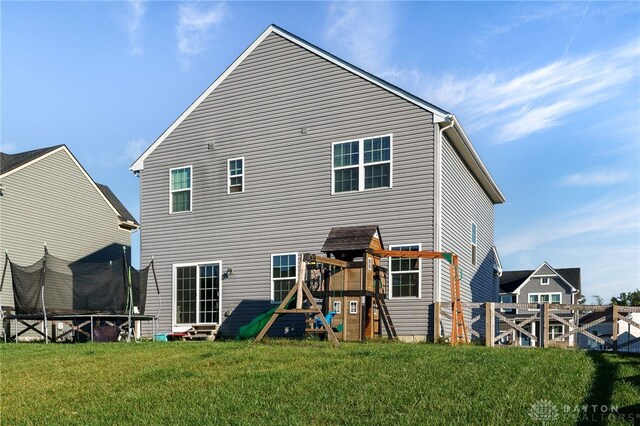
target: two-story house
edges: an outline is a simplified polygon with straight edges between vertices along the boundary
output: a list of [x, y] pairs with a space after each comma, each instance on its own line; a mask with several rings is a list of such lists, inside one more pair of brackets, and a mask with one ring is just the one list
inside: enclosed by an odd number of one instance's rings
[[115, 259], [123, 256], [123, 246], [130, 247], [131, 233], [140, 227], [137, 221], [108, 187], [95, 182], [64, 144], [40, 149], [12, 154], [0, 153], [0, 248], [2, 252], [0, 267], [5, 274], [0, 299], [3, 310], [12, 310], [14, 300], [10, 267], [5, 267], [5, 251], [9, 254], [12, 261], [21, 265], [31, 265], [43, 256], [45, 243], [53, 255], [68, 261], [84, 260], [91, 261], [102, 261]]
[[[494, 279], [494, 205], [506, 201], [457, 120], [449, 113], [345, 61], [274, 25], [268, 27], [130, 167], [141, 179], [142, 263], [154, 257], [162, 298], [149, 297], [149, 309], [157, 309], [162, 299], [161, 331], [178, 331], [195, 324], [222, 324], [221, 333], [234, 336], [239, 327], [280, 301], [297, 279], [299, 255], [305, 252], [319, 252], [332, 226], [379, 225], [386, 247], [456, 252], [463, 266], [462, 299], [487, 302], [498, 297]], [[449, 267], [430, 260], [401, 263], [410, 267], [391, 271], [388, 307], [399, 335], [407, 339], [433, 338], [433, 302], [449, 300]], [[300, 321], [284, 316], [273, 333], [300, 333]]]
[[[581, 281], [580, 268], [564, 268], [554, 269], [547, 262], [543, 262], [539, 267], [533, 270], [503, 271], [500, 281], [500, 290], [499, 303], [537, 304], [544, 303], [555, 304], [577, 304], [580, 298]], [[528, 346], [532, 344], [530, 337], [515, 331], [503, 339], [503, 343], [516, 343], [523, 346]], [[525, 318], [529, 317], [532, 311], [525, 309], [500, 309], [509, 319], [514, 319], [518, 322]], [[566, 333], [565, 326], [557, 321], [550, 321], [549, 337], [556, 338]], [[527, 324], [524, 328], [535, 336], [540, 336], [536, 322]], [[574, 336], [570, 336], [566, 341], [569, 346], [574, 346]]]

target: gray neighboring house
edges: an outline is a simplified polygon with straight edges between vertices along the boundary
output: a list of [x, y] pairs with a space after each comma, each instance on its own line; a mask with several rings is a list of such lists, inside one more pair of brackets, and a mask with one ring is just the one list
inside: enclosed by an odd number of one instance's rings
[[[462, 299], [487, 302], [499, 297], [494, 278], [494, 205], [506, 201], [453, 115], [350, 64], [274, 25], [268, 27], [132, 165], [131, 170], [141, 178], [141, 260], [144, 264], [154, 257], [162, 299], [150, 294], [146, 305], [151, 312], [161, 308], [160, 331], [179, 331], [196, 324], [221, 326], [220, 333], [229, 337], [258, 314], [272, 307], [295, 281], [299, 254], [307, 252], [319, 253], [332, 226], [379, 225], [386, 248], [411, 247], [433, 251], [453, 251], [460, 256], [463, 272]], [[450, 300], [448, 266], [422, 259], [406, 270], [393, 271], [388, 307], [399, 335], [408, 340], [433, 338], [433, 302]], [[278, 334], [301, 334], [305, 324], [292, 315], [283, 317], [272, 330]]]
[[[96, 184], [64, 144], [51, 147], [13, 154], [0, 153], [0, 240], [1, 258], [0, 269], [5, 270], [5, 249], [13, 262], [22, 265], [31, 265], [43, 256], [45, 242], [51, 255], [70, 261], [80, 260], [103, 261], [122, 257], [124, 245], [129, 256], [130, 236], [140, 225], [107, 186]], [[3, 307], [14, 305], [10, 268], [7, 269], [0, 300]]]
[[[564, 268], [554, 269], [547, 262], [543, 262], [539, 267], [534, 270], [504, 271], [500, 278], [500, 294], [499, 303], [542, 303], [547, 302], [551, 304], [577, 304], [580, 298], [581, 280], [580, 268]], [[524, 346], [531, 345], [530, 339], [526, 336], [514, 331], [511, 335], [505, 337], [502, 343], [514, 343]], [[501, 309], [507, 317], [518, 321], [531, 315], [535, 311], [525, 310]], [[564, 325], [556, 321], [551, 321], [549, 333], [552, 338], [560, 336], [566, 332]], [[536, 330], [537, 325], [535, 322], [523, 327], [534, 335], [539, 336], [539, 330]], [[566, 343], [570, 346], [574, 346], [574, 336], [570, 336]], [[559, 314], [559, 316], [567, 316], [568, 321], [573, 322], [573, 314]]]

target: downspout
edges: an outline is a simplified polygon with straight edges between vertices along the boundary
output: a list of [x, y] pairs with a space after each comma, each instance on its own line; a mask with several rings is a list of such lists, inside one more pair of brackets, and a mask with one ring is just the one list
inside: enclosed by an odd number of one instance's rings
[[[434, 149], [435, 165], [435, 193], [434, 195], [435, 203], [434, 216], [435, 214], [434, 227], [434, 234], [435, 238], [434, 245], [434, 251], [438, 252], [442, 251], [442, 142], [444, 131], [455, 125], [455, 118], [451, 113], [445, 117], [449, 124], [441, 128], [437, 133], [437, 138]], [[435, 284], [434, 298], [434, 302], [441, 302], [441, 269], [439, 263], [434, 271]]]

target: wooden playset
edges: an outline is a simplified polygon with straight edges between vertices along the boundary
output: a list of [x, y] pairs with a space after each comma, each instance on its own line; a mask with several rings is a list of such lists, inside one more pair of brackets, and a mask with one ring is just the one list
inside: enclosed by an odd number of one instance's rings
[[[457, 255], [450, 253], [415, 251], [385, 251], [378, 225], [368, 226], [340, 227], [332, 228], [321, 250], [324, 256], [307, 253], [302, 255], [299, 264], [298, 280], [257, 336], [256, 341], [261, 340], [280, 314], [302, 313], [307, 315], [305, 333], [325, 336], [337, 345], [339, 341], [360, 341], [381, 337], [384, 329], [388, 338], [395, 339], [397, 334], [385, 302], [389, 287], [387, 269], [381, 266], [381, 257], [443, 259], [450, 262], [452, 306], [452, 316], [455, 326], [451, 338], [451, 344], [466, 342], [467, 338], [460, 298], [460, 287]], [[295, 308], [290, 307], [295, 299]], [[317, 301], [321, 301], [322, 309]]]

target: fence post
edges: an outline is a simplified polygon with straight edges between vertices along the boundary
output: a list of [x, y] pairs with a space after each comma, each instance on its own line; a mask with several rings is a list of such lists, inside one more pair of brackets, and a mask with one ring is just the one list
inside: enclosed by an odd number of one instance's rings
[[492, 347], [494, 346], [495, 328], [495, 306], [494, 302], [486, 302], [485, 305], [485, 346]]
[[440, 316], [441, 302], [435, 302], [434, 305], [434, 336], [433, 340], [435, 344], [438, 340], [441, 335]]
[[612, 304], [612, 331], [613, 351], [617, 353], [618, 347], [618, 336], [619, 332], [618, 321], [618, 306], [614, 304], [613, 306]]
[[540, 316], [539, 347], [544, 348], [549, 346], [548, 338], [549, 328], [549, 302], [544, 302], [546, 303], [539, 304], [540, 308]]

